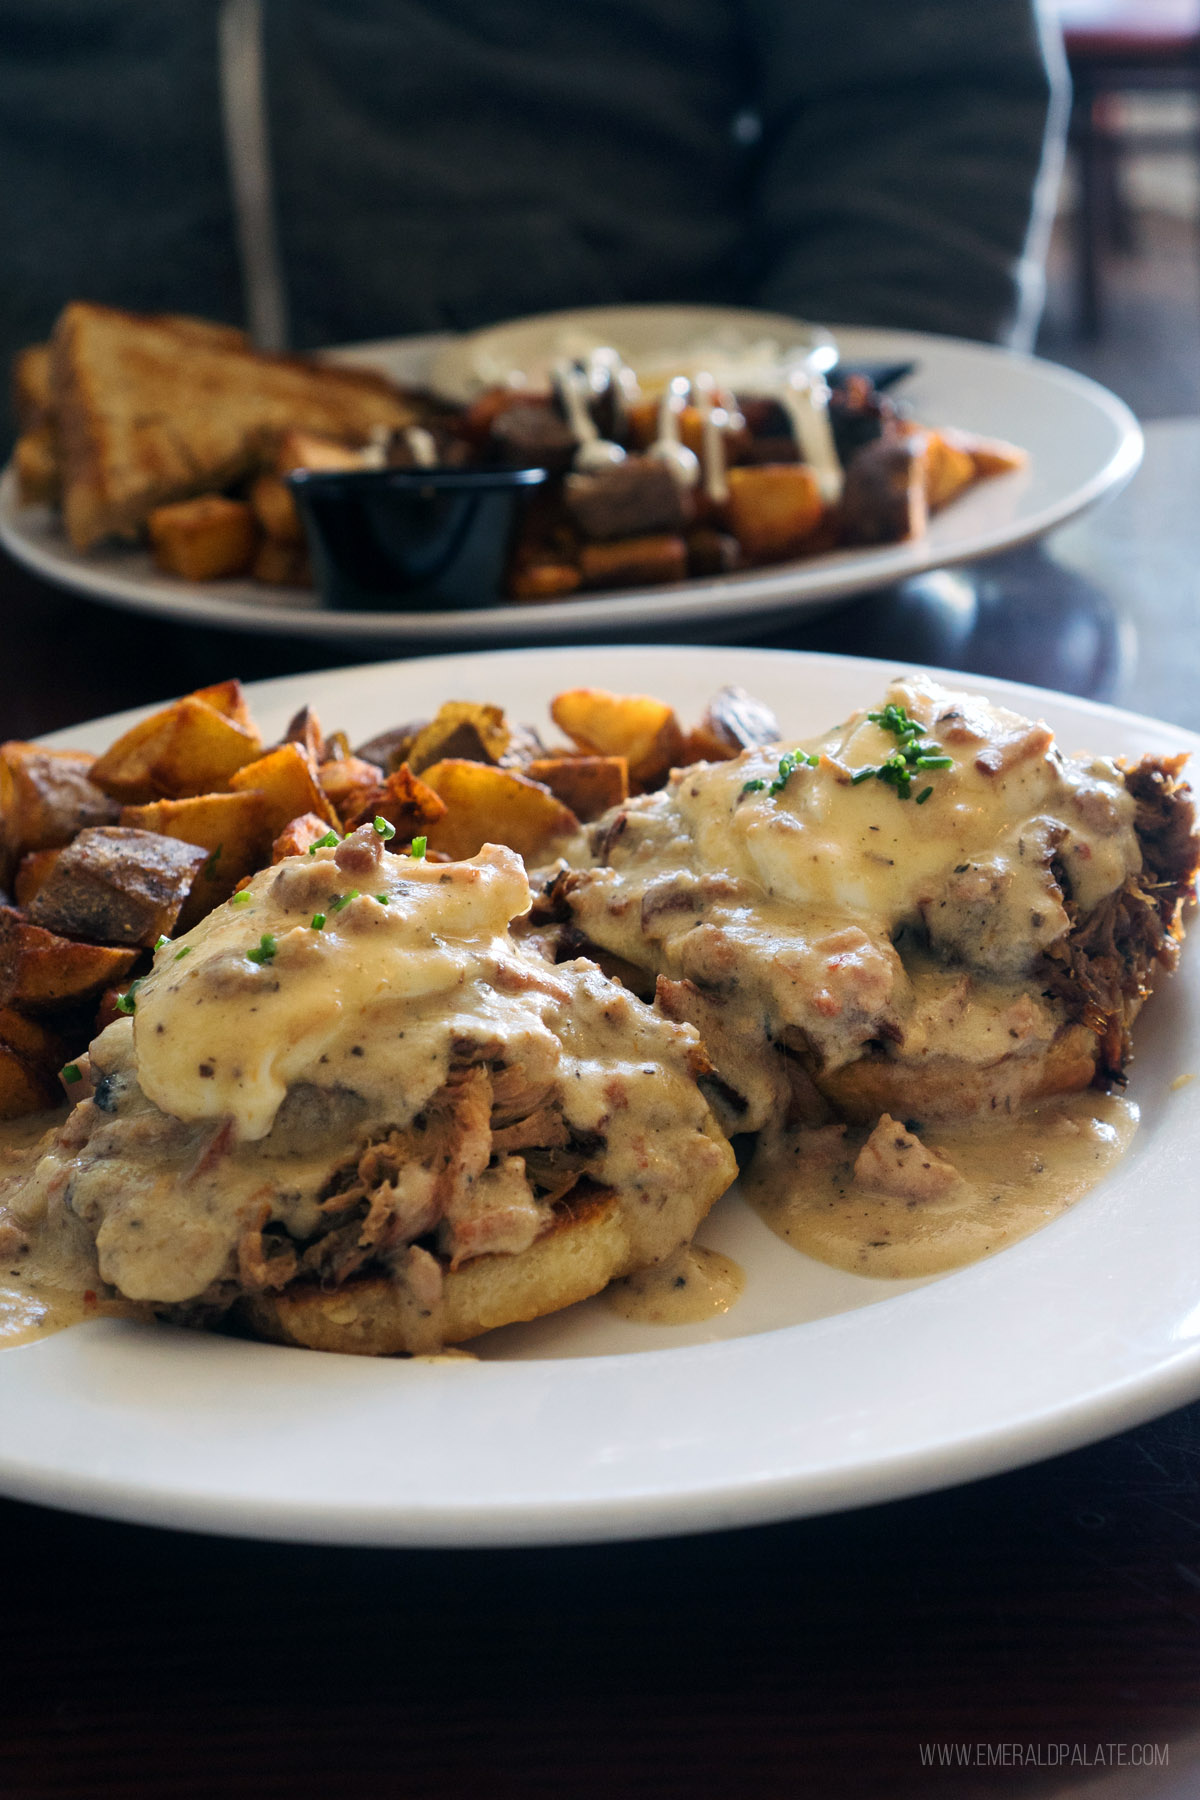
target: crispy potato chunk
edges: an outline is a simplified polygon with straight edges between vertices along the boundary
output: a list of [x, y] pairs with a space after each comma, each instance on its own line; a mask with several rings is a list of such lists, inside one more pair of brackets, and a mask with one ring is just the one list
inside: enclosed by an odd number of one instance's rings
[[361, 796], [383, 786], [385, 778], [382, 766], [352, 755], [325, 760], [317, 766], [317, 779], [326, 797], [342, 818], [363, 804]]
[[148, 515], [147, 528], [156, 564], [166, 572], [195, 582], [233, 576], [249, 569], [258, 541], [258, 529], [253, 511], [247, 503], [214, 493], [157, 507]]
[[194, 880], [209, 859], [209, 851], [160, 834], [120, 827], [103, 827], [84, 830], [62, 853], [29, 909], [30, 922], [62, 936], [103, 944], [151, 947], [161, 935], [170, 935]]
[[122, 808], [121, 825], [162, 835], [207, 850], [208, 857], [193, 883], [177, 924], [184, 931], [231, 895], [242, 879], [265, 864], [271, 839], [266, 798], [257, 790], [242, 792], [217, 793]]
[[419, 732], [410, 747], [405, 760], [415, 774], [445, 759], [460, 759], [497, 764], [509, 746], [511, 733], [502, 710], [498, 706], [451, 700], [442, 705], [434, 719]]
[[26, 431], [47, 422], [53, 413], [52, 359], [50, 344], [44, 342], [28, 346], [17, 353], [12, 364], [12, 397], [13, 409], [21, 430]]
[[[367, 742], [359, 745], [354, 754], [364, 759], [378, 764], [387, 773], [392, 772], [408, 761], [412, 746], [429, 721], [421, 720], [407, 722], [380, 733]], [[327, 750], [326, 755], [333, 755], [332, 751]]]
[[32, 1012], [50, 1011], [96, 1000], [106, 987], [124, 980], [131, 972], [138, 956], [138, 950], [79, 943], [27, 922], [14, 908], [0, 908], [0, 1006], [16, 1005]]
[[731, 468], [728, 472], [728, 523], [747, 560], [754, 563], [782, 560], [800, 553], [822, 524], [824, 507], [815, 473], [806, 463], [779, 463]]
[[289, 546], [298, 546], [304, 542], [304, 531], [292, 492], [283, 479], [278, 474], [263, 474], [257, 478], [250, 489], [249, 502], [261, 529], [274, 542]]
[[61, 471], [58, 457], [56, 436], [52, 425], [42, 424], [27, 431], [15, 441], [13, 456], [20, 501], [24, 505], [52, 504], [58, 499], [61, 485]]
[[882, 438], [864, 446], [849, 460], [841, 504], [842, 536], [849, 545], [869, 545], [898, 542], [923, 535], [928, 517], [924, 473], [924, 447], [919, 438]]
[[11, 1008], [0, 1009], [0, 1118], [9, 1119], [24, 1116], [56, 1105], [63, 1097], [57, 1074], [67, 1052], [63, 1040], [51, 1029]]
[[554, 841], [577, 828], [578, 820], [547, 788], [514, 771], [459, 759], [446, 759], [424, 772], [424, 780], [447, 806], [444, 817], [428, 828], [429, 847], [456, 860], [470, 858], [487, 842], [510, 846], [529, 862], [545, 856]]
[[266, 831], [270, 837], [277, 835], [291, 820], [306, 812], [313, 812], [326, 818], [329, 826], [340, 828], [339, 817], [322, 790], [306, 752], [295, 741], [286, 741], [265, 756], [243, 766], [230, 777], [229, 786], [233, 792], [259, 791], [265, 802]]
[[254, 579], [268, 585], [301, 587], [312, 585], [312, 575], [306, 546], [285, 544], [271, 538], [265, 538], [257, 549], [249, 571]]
[[305, 705], [292, 717], [285, 734], [285, 740], [298, 743], [306, 752], [315, 767], [326, 760], [331, 753], [327, 751], [325, 740], [317, 714], [312, 707]]
[[749, 748], [777, 742], [781, 734], [774, 713], [739, 686], [729, 685], [715, 695], [698, 727], [686, 735], [681, 762], [730, 760]]
[[511, 598], [530, 602], [549, 601], [563, 597], [577, 590], [582, 583], [582, 573], [577, 565], [561, 560], [540, 560], [532, 559], [526, 562], [518, 562], [511, 571], [508, 582], [508, 590]]
[[627, 799], [629, 792], [628, 762], [624, 756], [600, 756], [582, 754], [574, 756], [539, 757], [525, 765], [523, 771], [529, 778], [544, 785], [585, 824]]
[[253, 737], [259, 737], [257, 727], [250, 713], [242, 684], [238, 679], [232, 678], [221, 682], [195, 690], [191, 697], [205, 703], [240, 726]]
[[956, 429], [943, 428], [939, 435], [948, 443], [972, 457], [976, 479], [985, 479], [1024, 468], [1028, 462], [1027, 452], [1003, 440], [988, 438]]
[[414, 774], [406, 763], [379, 785], [363, 790], [348, 799], [345, 826], [347, 833], [381, 815], [396, 828], [396, 843], [408, 843], [415, 836], [424, 834], [444, 816], [447, 805], [432, 788]]
[[550, 711], [554, 720], [580, 748], [593, 754], [626, 757], [631, 783], [636, 790], [660, 783], [680, 758], [684, 740], [674, 710], [663, 701], [647, 695], [618, 695], [605, 690], [583, 688], [565, 691], [554, 698]]
[[975, 462], [967, 450], [954, 444], [947, 435], [931, 431], [927, 436], [924, 463], [924, 478], [927, 502], [930, 510], [934, 511], [951, 502], [966, 490], [976, 479]]
[[291, 856], [305, 854], [312, 845], [327, 835], [329, 828], [326, 819], [310, 811], [289, 822], [273, 842], [271, 850], [271, 863], [275, 864]]
[[635, 586], [642, 583], [653, 584], [684, 579], [687, 574], [687, 546], [683, 537], [676, 534], [654, 534], [606, 542], [586, 543], [580, 549], [580, 568], [583, 587]]
[[60, 853], [57, 848], [28, 852], [21, 860], [17, 868], [13, 885], [13, 894], [19, 908], [27, 908], [48, 877]]
[[234, 772], [259, 757], [262, 744], [257, 732], [213, 706], [199, 695], [189, 695], [132, 727], [111, 745], [91, 768], [91, 780], [114, 798], [132, 805], [163, 797], [184, 797], [226, 789]]
[[118, 811], [111, 798], [92, 780], [96, 758], [81, 752], [48, 750], [39, 746], [14, 740], [0, 746], [0, 831], [7, 854], [14, 858], [29, 852], [66, 845], [79, 829], [115, 821]]

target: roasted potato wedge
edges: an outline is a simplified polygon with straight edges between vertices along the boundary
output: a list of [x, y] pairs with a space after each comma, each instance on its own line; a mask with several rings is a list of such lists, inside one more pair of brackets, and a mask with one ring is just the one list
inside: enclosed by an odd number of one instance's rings
[[780, 736], [779, 724], [771, 710], [739, 686], [730, 685], [723, 688], [713, 697], [700, 724], [685, 736], [681, 762], [730, 760], [746, 749], [776, 742]]
[[470, 858], [487, 842], [507, 845], [531, 862], [545, 856], [556, 840], [577, 828], [578, 817], [543, 786], [514, 771], [458, 759], [445, 759], [424, 772], [422, 779], [446, 805], [446, 814], [427, 829], [429, 847], [455, 860]]
[[256, 790], [263, 798], [265, 806], [265, 829], [268, 840], [279, 834], [290, 821], [304, 813], [313, 812], [327, 819], [328, 825], [341, 829], [339, 816], [324, 794], [305, 750], [294, 741], [286, 741], [262, 757], [243, 766], [230, 777], [229, 787], [235, 794]]
[[240, 680], [232, 678], [194, 691], [190, 697], [201, 701], [237, 724], [256, 739], [260, 734], [250, 712]]
[[256, 552], [249, 571], [254, 579], [269, 585], [284, 586], [308, 586], [312, 584], [311, 568], [306, 546], [302, 544], [286, 544], [272, 538], [264, 538]]
[[61, 477], [56, 435], [51, 424], [42, 424], [28, 430], [17, 439], [13, 449], [13, 460], [21, 503], [50, 505], [57, 501], [60, 493]]
[[91, 780], [112, 797], [135, 805], [164, 797], [184, 797], [224, 790], [235, 772], [261, 755], [261, 741], [256, 731], [244, 726], [196, 694], [183, 698], [132, 727], [112, 744], [90, 770]]
[[857, 451], [847, 466], [840, 511], [843, 542], [854, 546], [899, 542], [923, 535], [928, 517], [924, 472], [924, 447], [919, 437], [877, 439]]
[[207, 859], [195, 878], [178, 921], [178, 929], [186, 930], [231, 895], [241, 880], [265, 863], [271, 839], [266, 798], [257, 791], [219, 793], [122, 808], [121, 825], [169, 837], [208, 851]]
[[579, 564], [583, 586], [591, 588], [630, 586], [680, 580], [687, 575], [687, 547], [683, 536], [668, 533], [626, 538], [609, 542], [586, 543], [581, 547]]
[[203, 581], [228, 577], [245, 572], [251, 565], [260, 536], [254, 513], [248, 504], [216, 493], [157, 507], [148, 516], [147, 529], [156, 564], [166, 572], [191, 581]]
[[428, 830], [442, 819], [447, 805], [425, 781], [415, 776], [405, 763], [375, 787], [359, 791], [348, 806], [344, 829], [350, 831], [380, 815], [395, 827], [397, 844], [408, 843], [415, 836], [428, 834]]
[[13, 908], [0, 908], [0, 1007], [14, 1005], [31, 1012], [51, 1011], [96, 1000], [106, 987], [124, 980], [131, 972], [139, 954], [138, 950], [79, 943], [28, 922]]
[[546, 560], [532, 559], [518, 564], [512, 569], [508, 582], [509, 594], [516, 599], [534, 602], [562, 598], [578, 589], [582, 582], [582, 574], [578, 565], [562, 560]]
[[45, 749], [39, 746], [14, 740], [0, 746], [0, 836], [9, 859], [20, 857], [27, 852], [64, 846], [81, 828], [115, 822], [118, 808], [93, 779], [96, 759], [86, 753]]
[[384, 770], [377, 764], [355, 756], [329, 759], [317, 766], [317, 779], [327, 799], [341, 817], [345, 818], [362, 804], [361, 796], [383, 786], [385, 779]]
[[285, 734], [285, 741], [297, 742], [306, 752], [315, 767], [327, 759], [328, 754], [324, 737], [317, 714], [312, 707], [305, 705], [292, 717]]
[[58, 849], [48, 849], [29, 852], [23, 856], [16, 870], [13, 886], [13, 895], [19, 908], [27, 908], [48, 877], [60, 853]]
[[278, 474], [263, 474], [256, 479], [250, 489], [249, 502], [261, 529], [274, 542], [289, 546], [298, 546], [304, 543], [304, 528], [291, 490]]
[[729, 498], [727, 504], [727, 521], [747, 560], [752, 563], [780, 560], [800, 553], [822, 524], [825, 510], [815, 472], [805, 463], [779, 463], [731, 468], [728, 473]]
[[954, 444], [948, 436], [933, 431], [927, 434], [924, 462], [924, 478], [927, 503], [931, 512], [951, 502], [966, 490], [977, 478], [974, 459], [967, 450]]
[[151, 947], [161, 935], [170, 935], [196, 877], [209, 859], [209, 851], [160, 834], [121, 827], [103, 827], [84, 830], [62, 852], [28, 910], [30, 922], [58, 935], [100, 944]]
[[443, 703], [434, 719], [419, 732], [410, 747], [405, 760], [415, 775], [436, 763], [448, 759], [498, 763], [508, 747], [511, 733], [502, 710], [498, 706], [458, 701]]
[[289, 822], [272, 843], [270, 863], [275, 864], [290, 856], [304, 854], [316, 842], [327, 835], [329, 828], [325, 819], [314, 813], [308, 812]]
[[627, 798], [629, 793], [629, 777], [628, 762], [624, 756], [601, 756], [582, 754], [574, 756], [541, 757], [531, 761], [522, 769], [528, 778], [545, 786], [585, 824]]
[[647, 695], [618, 695], [605, 690], [583, 688], [565, 691], [554, 698], [550, 709], [553, 719], [580, 748], [595, 755], [624, 757], [627, 761], [630, 781], [635, 790], [651, 787], [661, 782], [680, 758], [684, 739], [674, 710], [664, 702]]
[[53, 1030], [9, 1007], [0, 1008], [0, 1118], [9, 1119], [23, 1116], [55, 1106], [63, 1097], [58, 1075], [66, 1054], [65, 1043]]

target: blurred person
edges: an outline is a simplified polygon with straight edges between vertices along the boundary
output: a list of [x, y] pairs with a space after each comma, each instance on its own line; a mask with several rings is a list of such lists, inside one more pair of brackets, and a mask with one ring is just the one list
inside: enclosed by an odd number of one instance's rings
[[590, 303], [680, 301], [757, 305], [822, 320], [918, 328], [1028, 343], [1041, 305], [1040, 260], [1063, 109], [1056, 55], [1030, 0], [507, 0], [0, 0], [0, 355], [45, 336], [70, 297], [247, 322], [269, 348], [480, 326], [502, 317]]

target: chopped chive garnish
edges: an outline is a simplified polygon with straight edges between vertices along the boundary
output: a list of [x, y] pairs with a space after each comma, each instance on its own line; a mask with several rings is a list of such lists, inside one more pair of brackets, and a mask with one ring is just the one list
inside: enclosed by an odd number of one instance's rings
[[[898, 738], [900, 742], [879, 765], [869, 765], [855, 772], [850, 779], [853, 786], [873, 777], [891, 785], [901, 800], [912, 798], [913, 777], [916, 771], [953, 768], [953, 758], [945, 754], [940, 744], [932, 741], [921, 742], [923, 727], [919, 722], [910, 718], [902, 705], [889, 703], [880, 711], [866, 714], [869, 721]], [[924, 804], [934, 790], [927, 787], [917, 797], [917, 804]]]
[[154, 946], [154, 953], [156, 954], [164, 948], [171, 942], [170, 938], [165, 935], [160, 935]]
[[177, 953], [174, 959], [176, 961], [181, 960], [189, 954], [192, 947], [188, 945], [184, 945]]
[[384, 842], [390, 842], [396, 835], [396, 827], [384, 818], [377, 815], [373, 822], [373, 828]]
[[352, 890], [343, 896], [332, 896], [329, 905], [329, 911], [334, 912], [342, 910], [354, 900], [359, 897], [359, 890]]
[[70, 1085], [80, 1082], [82, 1078], [82, 1072], [76, 1063], [69, 1063], [61, 1070], [61, 1078], [65, 1084]]
[[277, 944], [276, 939], [271, 933], [263, 933], [258, 946], [248, 951], [247, 956], [249, 960], [257, 964], [262, 965], [273, 959], [277, 951]]
[[129, 988], [123, 993], [118, 995], [115, 1002], [116, 1010], [123, 1015], [132, 1016], [136, 1011], [136, 993], [144, 978], [138, 978], [131, 982]]
[[422, 835], [412, 839], [409, 851], [410, 857], [416, 861], [425, 858], [427, 846], [427, 836]]
[[766, 786], [766, 781], [760, 778], [756, 778], [744, 784], [741, 790], [741, 795], [745, 795], [749, 793], [763, 791]]
[[322, 930], [326, 924], [327, 916], [324, 912], [316, 912], [312, 918], [310, 928], [316, 931]]
[[380, 893], [373, 896], [380, 905], [385, 906], [389, 905], [390, 901], [390, 896], [386, 893]]
[[341, 840], [338, 833], [331, 829], [326, 834], [315, 841], [308, 849], [308, 854], [313, 855], [320, 848], [336, 846]]
[[232, 904], [238, 906], [249, 905], [252, 901], [252, 896], [249, 890], [241, 890], [232, 895]]

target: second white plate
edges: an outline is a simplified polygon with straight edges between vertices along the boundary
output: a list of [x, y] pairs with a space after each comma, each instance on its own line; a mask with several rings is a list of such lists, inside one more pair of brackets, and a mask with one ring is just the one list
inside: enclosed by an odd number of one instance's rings
[[[404, 1545], [558, 1542], [701, 1530], [867, 1503], [987, 1473], [1098, 1437], [1200, 1394], [1200, 1083], [1176, 1084], [1198, 1068], [1200, 944], [1139, 1020], [1133, 1085], [1144, 1119], [1130, 1154], [1084, 1201], [1042, 1231], [989, 1260], [925, 1284], [895, 1284], [844, 1274], [791, 1251], [731, 1191], [702, 1228], [701, 1239], [737, 1258], [748, 1274], [745, 1294], [728, 1315], [699, 1327], [659, 1328], [627, 1324], [598, 1300], [479, 1341], [480, 1361], [406, 1362], [328, 1356], [159, 1327], [102, 1320], [0, 1355], [0, 1493], [145, 1522], [260, 1536]], [[543, 724], [551, 695], [584, 679], [619, 690], [661, 693], [692, 718], [720, 684], [738, 680], [775, 708], [788, 735], [817, 731], [879, 694], [893, 667], [871, 661], [755, 651], [668, 649], [521, 652], [433, 659], [261, 683], [249, 696], [262, 728], [278, 733], [297, 706], [311, 700], [326, 725], [368, 734], [451, 697], [499, 701], [516, 717]], [[1162, 724], [1008, 683], [969, 684], [1049, 721], [1067, 748], [1130, 754], [1200, 749], [1200, 739]], [[52, 742], [102, 748], [133, 715], [61, 733]]]
[[[936, 516], [919, 542], [832, 554], [722, 577], [538, 604], [510, 603], [463, 611], [338, 612], [322, 609], [311, 591], [271, 588], [244, 579], [196, 584], [161, 574], [144, 550], [111, 548], [81, 554], [70, 546], [49, 508], [19, 506], [11, 468], [0, 482], [0, 541], [14, 557], [48, 579], [107, 603], [184, 622], [296, 636], [416, 646], [431, 643], [530, 643], [654, 633], [698, 635], [704, 627], [821, 611], [842, 599], [942, 566], [975, 560], [1039, 537], [1124, 484], [1136, 470], [1142, 454], [1141, 431], [1125, 404], [1099, 385], [1059, 366], [989, 346], [914, 333], [834, 327], [844, 360], [916, 361], [917, 372], [896, 391], [919, 419], [1008, 439], [1030, 452], [1027, 469], [982, 484]], [[337, 353], [340, 361], [382, 369], [398, 380], [423, 383], [449, 340], [424, 338], [361, 345]]]

